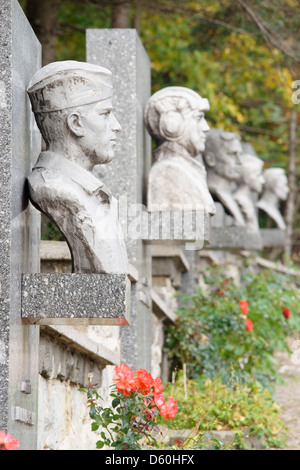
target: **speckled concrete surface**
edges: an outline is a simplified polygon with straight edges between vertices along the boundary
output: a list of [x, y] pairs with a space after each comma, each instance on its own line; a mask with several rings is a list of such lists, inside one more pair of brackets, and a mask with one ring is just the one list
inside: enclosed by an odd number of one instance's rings
[[41, 324], [43, 319], [47, 323], [57, 321], [61, 324], [67, 324], [67, 320], [74, 324], [76, 319], [83, 319], [92, 324], [128, 325], [127, 318], [129, 307], [130, 283], [126, 274], [69, 274], [45, 273], [43, 274], [24, 274], [22, 280], [22, 319]]

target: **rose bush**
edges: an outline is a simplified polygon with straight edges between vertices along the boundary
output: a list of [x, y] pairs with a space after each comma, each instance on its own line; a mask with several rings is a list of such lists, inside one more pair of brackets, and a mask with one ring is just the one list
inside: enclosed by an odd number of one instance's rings
[[163, 392], [163, 386], [160, 378], [154, 378], [144, 368], [133, 372], [126, 364], [122, 363], [114, 368], [116, 375], [110, 396], [112, 400], [110, 407], [102, 407], [99, 403], [101, 397], [93, 387], [90, 380], [88, 388], [80, 388], [79, 390], [87, 394], [88, 404], [90, 409], [89, 413], [92, 420], [92, 430], [97, 431], [101, 428], [100, 434], [101, 438], [96, 443], [96, 448], [102, 448], [106, 445], [117, 450], [140, 450], [144, 444], [153, 446], [157, 445], [154, 436], [159, 430], [155, 420], [159, 416], [166, 420], [173, 419], [175, 416], [178, 408], [177, 401], [169, 396], [166, 402]]
[[274, 381], [279, 378], [277, 363], [273, 355], [276, 350], [289, 350], [287, 337], [300, 331], [300, 292], [294, 280], [285, 275], [272, 271], [255, 272], [247, 267], [238, 287], [220, 268], [212, 268], [207, 271], [205, 278], [207, 288], [199, 290], [190, 296], [181, 296], [183, 306], [178, 310], [176, 324], [168, 329], [166, 348], [171, 361], [171, 368], [179, 370], [186, 364], [188, 378], [194, 378], [203, 376], [212, 378], [219, 373], [226, 381], [232, 368], [239, 378], [246, 381], [256, 379], [269, 388]]

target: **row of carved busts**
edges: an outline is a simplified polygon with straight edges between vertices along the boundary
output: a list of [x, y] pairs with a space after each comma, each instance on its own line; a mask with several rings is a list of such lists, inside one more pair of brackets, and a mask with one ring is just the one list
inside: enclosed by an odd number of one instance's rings
[[[122, 129], [112, 112], [112, 73], [104, 67], [76, 61], [63, 61], [49, 64], [35, 73], [27, 90], [38, 127], [43, 138], [46, 148], [39, 156], [28, 179], [29, 195], [33, 205], [55, 223], [65, 237], [71, 252], [74, 272], [87, 273], [125, 273], [128, 269], [126, 249], [118, 215], [117, 201], [106, 186], [93, 172], [95, 166], [108, 163], [113, 159], [116, 135]], [[154, 163], [150, 171], [148, 185], [148, 210], [194, 209], [204, 209], [210, 216], [216, 212], [213, 197], [219, 199], [232, 215], [236, 224], [252, 227], [254, 210], [248, 205], [250, 191], [260, 191], [262, 163], [257, 157], [244, 155], [238, 135], [217, 130], [209, 130], [204, 114], [209, 108], [209, 103], [192, 90], [180, 87], [169, 87], [158, 92], [150, 98], [145, 111], [145, 126], [158, 144], [154, 154]], [[275, 211], [278, 198], [284, 198], [284, 175], [277, 175], [279, 168], [264, 172], [265, 191], [257, 206], [263, 209]], [[232, 192], [232, 183], [237, 186]]]
[[[214, 201], [220, 202], [228, 214], [232, 215], [234, 225], [245, 227], [248, 232], [259, 232], [258, 210], [264, 211], [276, 224], [279, 229], [285, 229], [285, 224], [279, 209], [279, 202], [286, 199], [289, 191], [285, 171], [280, 168], [269, 168], [263, 171], [264, 162], [253, 153], [246, 150], [238, 134], [218, 129], [210, 129], [205, 119], [205, 112], [209, 110], [208, 99], [201, 98], [199, 94], [185, 87], [167, 87], [155, 93], [148, 101], [145, 112], [145, 124], [150, 134], [157, 144], [153, 154], [153, 164], [148, 178], [147, 205], [149, 210], [157, 210], [160, 206], [183, 210], [188, 208], [203, 209], [212, 216], [216, 211]], [[262, 193], [258, 203], [254, 200]]]

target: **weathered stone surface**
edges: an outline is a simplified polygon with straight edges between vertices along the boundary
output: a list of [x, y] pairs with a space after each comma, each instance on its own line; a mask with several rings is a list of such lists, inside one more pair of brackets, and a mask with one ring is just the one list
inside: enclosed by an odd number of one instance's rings
[[170, 278], [173, 285], [176, 289], [179, 289], [181, 285], [181, 278], [182, 274], [190, 270], [190, 266], [183, 250], [179, 246], [173, 245], [166, 245], [156, 244], [152, 246], [152, 274], [154, 282], [156, 277]]
[[168, 242], [186, 243], [186, 246], [189, 247], [191, 242], [197, 243], [197, 249], [201, 248], [209, 241], [210, 225], [210, 215], [203, 210], [195, 211], [190, 210], [180, 211], [156, 211], [154, 210], [149, 212], [143, 212], [142, 215], [136, 222], [140, 227], [139, 233], [144, 241], [149, 243], [161, 241], [161, 243]]
[[113, 359], [110, 351], [103, 351], [103, 358], [91, 353], [91, 350], [80, 345], [75, 341], [71, 341], [70, 337], [64, 335], [64, 330], [58, 330], [42, 327], [41, 332], [39, 352], [39, 372], [41, 376], [47, 379], [57, 379], [69, 381], [80, 386], [88, 387], [88, 375], [92, 374], [93, 385], [98, 388], [101, 384], [101, 371], [104, 366], [115, 362]]
[[213, 228], [211, 231], [209, 246], [208, 244], [207, 249], [224, 249], [239, 250], [243, 249], [248, 250], [261, 250], [263, 246], [261, 237], [260, 232], [256, 233], [247, 233], [244, 228], [240, 227], [231, 226], [227, 227], [226, 226], [222, 228]]
[[102, 181], [109, 186], [119, 203], [119, 218], [124, 233], [129, 262], [137, 270], [137, 282], [132, 283], [130, 326], [122, 328], [122, 360], [135, 369], [142, 367], [151, 371], [151, 339], [152, 321], [151, 306], [144, 299], [151, 299], [151, 247], [140, 239], [128, 236], [128, 228], [136, 216], [135, 209], [137, 204], [145, 205], [145, 190], [144, 186], [151, 164], [151, 140], [143, 125], [143, 115], [146, 104], [150, 96], [151, 86], [151, 79], [150, 62], [146, 52], [135, 29], [87, 29], [86, 37], [87, 62], [103, 66], [112, 71], [114, 93], [113, 97], [114, 113], [122, 129], [119, 136], [115, 150], [115, 159], [108, 165], [102, 165], [95, 168]]
[[[0, 86], [0, 183], [1, 190], [0, 205], [0, 280], [1, 284], [0, 307], [0, 427], [19, 439], [22, 449], [36, 449], [37, 427], [14, 419], [21, 414], [11, 414], [12, 410], [26, 410], [33, 415], [37, 413], [37, 383], [38, 379], [37, 356], [39, 337], [39, 327], [22, 326], [21, 313], [21, 272], [38, 272], [39, 268], [40, 215], [28, 202], [26, 179], [40, 150], [40, 140], [39, 133], [31, 116], [30, 104], [26, 91], [31, 75], [40, 67], [41, 57], [41, 48], [17, 0], [0, 0], [0, 67], [1, 71]], [[20, 392], [20, 382], [30, 384], [31, 393]], [[21, 413], [23, 417], [27, 414]]]
[[63, 324], [128, 325], [128, 316], [130, 300], [129, 278], [124, 274], [24, 274], [22, 280], [22, 319], [33, 324]]
[[91, 422], [86, 394], [78, 391], [78, 386], [88, 386], [88, 374], [92, 374], [92, 382], [103, 399], [102, 403], [104, 407], [109, 406], [110, 400], [109, 394], [113, 376], [113, 366], [105, 365], [106, 361], [100, 359], [86, 349], [80, 350], [76, 344], [63, 335], [67, 327], [55, 329], [56, 336], [49, 332], [49, 327], [41, 327], [39, 375], [38, 446], [38, 450], [95, 450], [96, 442], [99, 438], [98, 433], [91, 432]]
[[285, 241], [285, 230], [275, 229], [260, 229], [261, 239], [262, 237], [262, 243], [264, 247], [268, 247], [283, 246]]
[[158, 210], [152, 207], [165, 206], [165, 211], [178, 210], [185, 210], [188, 206], [195, 211], [200, 205], [207, 214], [215, 214], [214, 202], [207, 188], [206, 173], [204, 165], [196, 158], [204, 149], [206, 133], [210, 129], [203, 114], [210, 109], [208, 101], [192, 90], [184, 87], [166, 87], [153, 94], [147, 104], [145, 111], [145, 124], [149, 133], [159, 146], [153, 151], [153, 163], [148, 177], [147, 188], [147, 206], [150, 211]]
[[257, 196], [262, 190], [265, 180], [262, 174], [264, 164], [263, 160], [252, 154], [246, 154], [244, 153], [241, 159], [243, 177], [243, 181], [238, 186], [234, 194], [234, 198], [237, 202], [240, 208], [245, 221], [245, 228], [248, 233], [259, 233], [258, 211], [255, 205], [255, 195]]
[[[97, 326], [88, 326], [51, 325], [41, 325], [39, 357], [39, 371], [41, 374], [41, 362], [45, 361], [43, 360], [44, 353], [40, 343], [44, 337], [47, 339], [48, 349], [55, 350], [57, 346], [61, 350], [67, 349], [75, 354], [82, 355], [93, 363], [99, 364], [102, 366], [114, 364], [118, 364], [120, 359], [119, 346], [118, 342], [119, 338], [119, 327], [104, 328]], [[93, 369], [87, 372], [87, 368], [83, 367], [80, 375], [84, 380], [77, 381], [74, 377], [70, 378], [74, 383], [78, 383], [87, 387], [88, 381], [88, 373], [93, 373]], [[60, 363], [63, 356], [59, 353], [59, 360], [55, 361], [51, 361], [53, 367], [58, 370], [64, 366], [60, 365], [54, 367], [55, 362]], [[102, 385], [99, 377], [94, 376], [93, 383], [97, 386]], [[48, 377], [57, 378], [54, 374], [47, 374]]]
[[73, 273], [127, 273], [127, 255], [121, 228], [119, 224], [117, 202], [106, 185], [92, 173], [94, 166], [108, 163], [113, 159], [116, 142], [116, 134], [122, 129], [112, 112], [112, 83], [111, 72], [106, 68], [84, 62], [70, 61], [63, 61], [47, 64], [32, 77], [28, 90], [35, 118], [46, 145], [46, 150], [41, 153], [28, 179], [30, 199], [35, 206], [53, 220], [68, 242], [72, 255]]
[[208, 189], [216, 201], [220, 202], [232, 217], [234, 225], [245, 227], [245, 222], [239, 207], [233, 196], [236, 184], [242, 182], [242, 167], [241, 163], [242, 153], [242, 148], [239, 135], [231, 132], [226, 132], [221, 129], [211, 129], [207, 134], [205, 145], [205, 149], [203, 153], [203, 157], [207, 172]]
[[279, 202], [287, 199], [289, 191], [288, 182], [285, 172], [282, 168], [269, 168], [264, 171], [264, 178], [265, 180], [263, 192], [261, 197], [257, 203], [257, 208], [262, 211], [266, 213], [275, 223], [278, 229], [285, 230], [286, 226], [285, 222], [279, 208]]
[[[66, 242], [62, 241], [45, 240], [41, 240], [40, 245], [40, 253], [41, 269], [40, 269], [42, 273], [72, 273], [72, 262], [71, 255], [70, 251]], [[131, 282], [137, 282], [138, 278], [138, 274], [137, 271], [133, 265], [129, 264], [128, 267], [128, 276]]]
[[260, 232], [246, 232], [245, 227], [233, 225], [233, 220], [231, 216], [226, 213], [223, 206], [218, 202], [216, 204], [217, 212], [211, 219], [211, 225], [209, 239], [206, 249], [212, 249], [249, 250], [260, 250], [263, 246]]

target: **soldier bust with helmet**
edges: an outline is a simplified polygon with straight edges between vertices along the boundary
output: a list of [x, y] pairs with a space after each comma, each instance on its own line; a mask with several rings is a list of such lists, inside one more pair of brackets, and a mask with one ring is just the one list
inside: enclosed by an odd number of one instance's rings
[[153, 164], [148, 176], [147, 203], [148, 210], [202, 210], [211, 215], [215, 213], [215, 205], [207, 187], [205, 167], [201, 161], [201, 153], [204, 149], [206, 134], [209, 128], [204, 116], [209, 107], [208, 101], [192, 90], [184, 87], [167, 87], [153, 94], [147, 104], [145, 111], [145, 124], [149, 133], [156, 141], [158, 145], [153, 154]]

